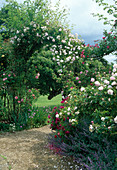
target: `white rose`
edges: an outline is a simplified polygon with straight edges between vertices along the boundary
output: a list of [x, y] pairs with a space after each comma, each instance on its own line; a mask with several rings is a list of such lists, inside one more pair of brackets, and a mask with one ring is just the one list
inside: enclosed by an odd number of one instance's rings
[[80, 90], [82, 91], [85, 91], [85, 88], [83, 87], [82, 86]]
[[108, 88], [112, 88], [111, 84], [110, 86], [109, 84]]
[[67, 115], [70, 115], [70, 112], [67, 112]]
[[107, 92], [108, 94], [113, 95], [113, 90], [109, 89]]
[[69, 106], [67, 110], [70, 111], [70, 107]]
[[109, 85], [109, 81], [108, 80], [104, 80], [104, 83]]
[[89, 131], [92, 132], [94, 131], [94, 129], [92, 125], [89, 126]]
[[76, 108], [78, 107], [74, 107], [74, 110], [78, 109]]
[[101, 86], [100, 85], [99, 81], [95, 81], [95, 85], [97, 86]]
[[97, 89], [102, 90], [103, 90], [103, 86], [101, 86]]
[[114, 63], [113, 68], [117, 68], [117, 64], [115, 64]]
[[104, 121], [106, 119], [103, 117], [101, 117], [101, 120]]
[[117, 115], [114, 119], [114, 122], [117, 123]]
[[117, 84], [114, 80], [111, 85], [113, 86]]
[[59, 116], [59, 114], [56, 114], [56, 118], [60, 117]]
[[77, 115], [81, 112], [78, 111], [74, 113], [76, 114]]
[[93, 78], [91, 78], [91, 82], [94, 82], [96, 80]]

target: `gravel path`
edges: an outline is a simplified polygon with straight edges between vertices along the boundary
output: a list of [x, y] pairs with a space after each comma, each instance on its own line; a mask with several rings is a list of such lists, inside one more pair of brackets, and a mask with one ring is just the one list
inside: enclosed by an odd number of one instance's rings
[[13, 133], [6, 133], [0, 134], [0, 155], [4, 155], [3, 156], [7, 159], [5, 159], [1, 156], [0, 157], [0, 170], [48, 170], [55, 170], [53, 169], [62, 170], [68, 170], [70, 169], [77, 170], [81, 169], [69, 158], [69, 159], [65, 157], [61, 157], [58, 155], [53, 154], [46, 146], [47, 146], [47, 138], [51, 131], [48, 125], [40, 128], [36, 128], [28, 130], [21, 131]]

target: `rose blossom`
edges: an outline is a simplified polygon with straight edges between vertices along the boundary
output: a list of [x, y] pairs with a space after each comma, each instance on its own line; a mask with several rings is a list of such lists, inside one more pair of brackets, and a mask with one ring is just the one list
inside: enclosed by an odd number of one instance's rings
[[113, 95], [113, 90], [110, 89], [106, 92], [108, 92], [108, 94]]
[[93, 78], [91, 78], [91, 82], [94, 82], [96, 80]]
[[103, 90], [103, 86], [101, 86], [97, 89], [102, 90]]
[[59, 114], [56, 114], [56, 118], [60, 117], [59, 116]]
[[109, 81], [108, 80], [104, 80], [104, 83], [109, 85]]
[[112, 76], [111, 75], [110, 80], [115, 80], [115, 78], [116, 77]]
[[117, 123], [117, 115], [114, 119], [114, 122]]
[[83, 91], [86, 89], [83, 87], [82, 86], [80, 90]]
[[95, 81], [95, 85], [97, 86], [101, 86], [100, 85], [99, 81]]
[[76, 77], [76, 80], [79, 80], [79, 77]]
[[117, 64], [114, 64], [113, 67], [116, 68], [117, 68]]
[[15, 96], [15, 99], [18, 99], [18, 96]]
[[101, 120], [104, 121], [106, 119], [103, 117], [101, 117]]
[[117, 84], [114, 80], [111, 85], [113, 85], [111, 86], [117, 85]]

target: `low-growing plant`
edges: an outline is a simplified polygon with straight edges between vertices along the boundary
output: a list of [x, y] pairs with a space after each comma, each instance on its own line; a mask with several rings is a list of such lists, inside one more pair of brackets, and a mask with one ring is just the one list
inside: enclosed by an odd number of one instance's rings
[[85, 117], [80, 120], [78, 125], [70, 135], [64, 135], [64, 140], [63, 142], [63, 138], [57, 137], [56, 138], [55, 134], [50, 135], [49, 139], [49, 143], [56, 152], [61, 155], [73, 157], [76, 161], [76, 162], [80, 164], [83, 169], [96, 170], [101, 169], [105, 169], [105, 170], [109, 169], [113, 169], [113, 170], [117, 168], [117, 146], [115, 140], [116, 142], [117, 137], [115, 136], [114, 136], [111, 138], [103, 137], [103, 135], [101, 134], [93, 133], [88, 130], [89, 124], [90, 126], [91, 119], [88, 118], [90, 117]]

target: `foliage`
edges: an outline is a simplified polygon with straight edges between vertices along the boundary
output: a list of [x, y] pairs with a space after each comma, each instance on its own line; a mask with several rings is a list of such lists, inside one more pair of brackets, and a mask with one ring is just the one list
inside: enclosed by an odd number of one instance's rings
[[68, 136], [69, 135], [65, 135], [65, 139], [63, 142], [62, 138], [55, 138], [54, 134], [49, 137], [49, 142], [53, 147], [53, 149], [57, 150], [57, 153], [61, 155], [73, 157], [76, 162], [79, 163], [81, 168], [92, 169], [92, 170], [97, 169], [116, 169], [117, 164], [116, 159], [116, 157], [117, 147], [115, 143], [116, 139], [116, 136], [110, 139], [111, 138], [103, 138], [101, 134], [100, 135], [96, 133], [91, 133], [88, 129], [91, 120], [90, 118], [85, 116], [84, 118], [80, 119], [79, 123], [75, 129], [74, 129], [72, 134]]
[[117, 15], [117, 9], [116, 4], [117, 6], [117, 1], [115, 0], [108, 3], [103, 0], [96, 0], [96, 4], [97, 2], [99, 6], [103, 6], [103, 10], [107, 12], [107, 14], [111, 15], [111, 19], [110, 20], [108, 15], [108, 17], [103, 15], [104, 14], [98, 14], [100, 13], [96, 14], [92, 14], [95, 16], [98, 16], [99, 18], [99, 20], [104, 20], [104, 24], [108, 24], [111, 25], [111, 26], [113, 30], [115, 26], [115, 30], [117, 26], [117, 19], [116, 21]]

